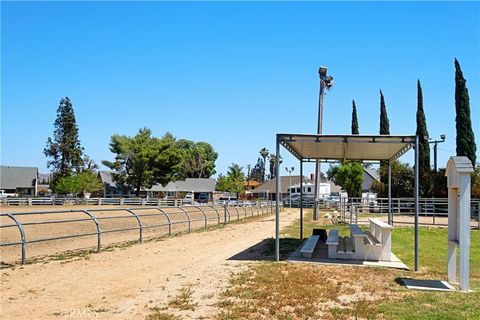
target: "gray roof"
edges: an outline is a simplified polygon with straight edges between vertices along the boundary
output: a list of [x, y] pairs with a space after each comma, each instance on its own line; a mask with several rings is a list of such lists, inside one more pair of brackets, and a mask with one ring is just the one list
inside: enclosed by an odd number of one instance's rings
[[37, 167], [24, 167], [4, 166], [0, 166], [0, 189], [31, 188], [35, 186], [35, 180], [37, 179], [38, 169]]
[[180, 181], [170, 182], [165, 186], [159, 185], [160, 184], [152, 186], [153, 187], [145, 190], [149, 191], [160, 191], [167, 192], [165, 191], [188, 192], [211, 192], [215, 191], [216, 181], [215, 179], [203, 178], [188, 178], [184, 181]]
[[[180, 181], [170, 182], [165, 186], [159, 184], [155, 185], [150, 188], [143, 189], [141, 190], [147, 191], [164, 192], [168, 191], [179, 192], [214, 192], [216, 184], [216, 179], [198, 178], [188, 178], [184, 181]], [[100, 171], [99, 174], [101, 179], [103, 183], [111, 187], [116, 188], [117, 186], [115, 182], [112, 177], [112, 171]]]
[[378, 181], [380, 181], [380, 175], [378, 171], [378, 170], [368, 168], [364, 168], [364, 171], [374, 179]]
[[110, 171], [99, 171], [99, 175], [102, 182], [107, 185], [111, 187], [116, 188], [116, 184], [113, 179], [112, 174], [114, 172]]

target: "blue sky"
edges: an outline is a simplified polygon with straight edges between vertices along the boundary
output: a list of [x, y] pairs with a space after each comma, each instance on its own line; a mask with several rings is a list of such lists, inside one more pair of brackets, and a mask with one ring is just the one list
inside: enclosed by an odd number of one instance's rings
[[[334, 89], [325, 96], [324, 134], [350, 134], [351, 102], [355, 98], [358, 111], [360, 134], [377, 134], [379, 126], [379, 89], [384, 92], [392, 134], [415, 134], [416, 82], [420, 78], [423, 87], [424, 105], [430, 137], [447, 134], [447, 141], [439, 146], [438, 162], [441, 167], [455, 151], [454, 57], [460, 61], [469, 89], [474, 133], [480, 151], [480, 58], [480, 4], [476, 2], [367, 2], [302, 2], [169, 3], [161, 2], [56, 2], [38, 3], [1, 1], [1, 165], [38, 166], [41, 172], [47, 172], [46, 159], [42, 151], [52, 132], [59, 100], [66, 95], [72, 99], [85, 152], [97, 162], [114, 159], [107, 146], [113, 133], [133, 135], [142, 127], [149, 127], [157, 137], [170, 131], [178, 138], [210, 142], [218, 152], [217, 171], [223, 173], [232, 162], [245, 166], [255, 164], [262, 146], [274, 151], [276, 133], [315, 133], [318, 107], [318, 67], [325, 64], [335, 79]], [[283, 149], [284, 165], [295, 166], [294, 174], [298, 172], [298, 163]], [[413, 157], [411, 153], [401, 159], [410, 162]], [[304, 172], [314, 171], [307, 166]]]

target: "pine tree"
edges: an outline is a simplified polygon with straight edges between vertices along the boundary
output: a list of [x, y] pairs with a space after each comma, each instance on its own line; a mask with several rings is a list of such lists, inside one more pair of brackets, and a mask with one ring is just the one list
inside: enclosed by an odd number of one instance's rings
[[384, 135], [388, 135], [390, 134], [389, 125], [389, 121], [387, 113], [383, 94], [381, 90], [380, 91], [380, 100], [381, 98], [380, 105], [380, 128], [379, 133]]
[[431, 190], [430, 167], [430, 149], [428, 139], [428, 133], [425, 114], [424, 115], [423, 102], [423, 97], [421, 84], [419, 79], [417, 82], [417, 104], [416, 123], [417, 127], [416, 130], [416, 134], [419, 138], [419, 175], [421, 179], [420, 184], [420, 190], [421, 196], [425, 197], [429, 195]]
[[352, 116], [351, 133], [354, 135], [358, 135], [359, 133], [359, 128], [358, 123], [357, 112], [355, 102], [356, 101], [352, 100]]
[[70, 176], [74, 171], [79, 172], [83, 166], [84, 162], [82, 157], [83, 149], [80, 144], [78, 133], [78, 129], [72, 104], [69, 98], [67, 97], [61, 99], [57, 112], [57, 117], [54, 123], [55, 128], [53, 138], [49, 137], [44, 152], [47, 158], [52, 158], [52, 160], [47, 161], [47, 167], [52, 167], [53, 169], [54, 181], [61, 177]]
[[476, 162], [476, 147], [474, 135], [471, 124], [470, 107], [468, 90], [466, 86], [466, 81], [464, 77], [459, 63], [457, 59], [455, 59], [455, 95], [456, 119], [456, 150], [457, 156], [467, 156], [474, 166]]

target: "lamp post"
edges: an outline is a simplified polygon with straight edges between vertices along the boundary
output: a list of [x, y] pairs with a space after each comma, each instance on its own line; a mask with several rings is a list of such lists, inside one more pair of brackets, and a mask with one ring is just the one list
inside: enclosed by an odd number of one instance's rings
[[[329, 90], [333, 85], [333, 76], [327, 76], [327, 67], [321, 66], [318, 71], [320, 79], [319, 105], [318, 119], [317, 134], [322, 134], [323, 126], [323, 101], [325, 89]], [[315, 202], [313, 216], [314, 221], [318, 220], [319, 216], [319, 205], [320, 183], [321, 164], [319, 160], [316, 161], [315, 178]]]
[[434, 171], [437, 172], [437, 147], [438, 143], [442, 143], [445, 142], [446, 136], [445, 134], [441, 134], [440, 137], [441, 140], [437, 140], [429, 141], [429, 143], [433, 143], [434, 145]]
[[295, 171], [293, 166], [290, 168], [287, 167], [285, 168], [286, 170], [289, 174], [289, 185], [288, 189], [289, 193], [289, 205], [290, 209], [292, 207], [291, 198], [291, 172]]

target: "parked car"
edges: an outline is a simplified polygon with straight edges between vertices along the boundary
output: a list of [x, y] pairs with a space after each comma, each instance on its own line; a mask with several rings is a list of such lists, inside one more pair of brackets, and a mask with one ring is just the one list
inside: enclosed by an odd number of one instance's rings
[[209, 198], [208, 193], [199, 193], [198, 195], [198, 199], [194, 199], [196, 200], [200, 203], [208, 203]]
[[218, 203], [220, 205], [236, 205], [237, 203], [237, 198], [231, 197], [220, 197]]
[[4, 199], [10, 197], [17, 197], [17, 194], [15, 193], [8, 193], [4, 190], [0, 190], [0, 199]]
[[183, 200], [182, 201], [183, 204], [193, 204], [194, 199], [194, 195], [191, 193], [187, 193]]

